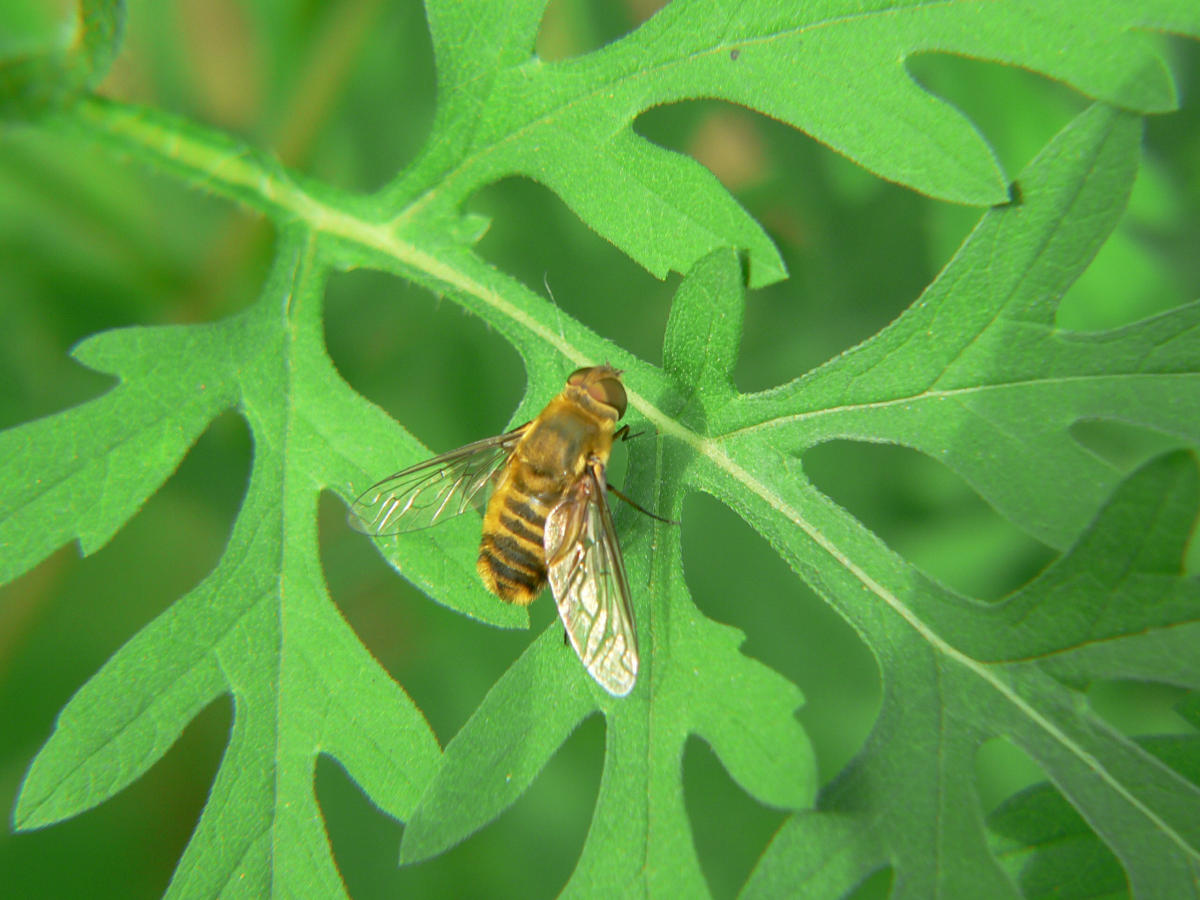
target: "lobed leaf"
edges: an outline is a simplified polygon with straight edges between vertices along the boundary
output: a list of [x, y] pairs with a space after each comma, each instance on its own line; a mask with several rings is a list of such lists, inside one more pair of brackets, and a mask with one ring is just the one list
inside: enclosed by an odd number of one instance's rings
[[[257, 440], [254, 470], [228, 546], [213, 574], [131, 639], [67, 706], [25, 780], [13, 819], [19, 829], [40, 827], [82, 812], [110, 797], [160, 759], [199, 710], [224, 693], [234, 698], [234, 732], [204, 813], [171, 883], [169, 895], [265, 894], [278, 889], [343, 894], [312, 789], [316, 755], [323, 752], [339, 760], [379, 806], [398, 818], [407, 817], [437, 764], [440, 749], [422, 714], [371, 657], [330, 604], [317, 563], [315, 508], [318, 492], [331, 483], [348, 491], [365, 480], [345, 453], [372, 454], [316, 422], [372, 420], [374, 437], [395, 445], [395, 429], [344, 387], [319, 345], [319, 305], [324, 271], [312, 237], [294, 232], [286, 243], [261, 301], [245, 313], [218, 325], [125, 330], [83, 344], [79, 358], [104, 371], [120, 366], [123, 384], [89, 405], [5, 434], [21, 465], [41, 454], [62, 486], [46, 491], [33, 464], [6, 483], [5, 516], [14, 564], [31, 565], [52, 551], [63, 530], [18, 542], [22, 526], [45, 519], [77, 527], [91, 551], [122, 524], [175, 465], [190, 439], [224, 406], [235, 400]], [[416, 582], [451, 590], [465, 578], [428, 552], [413, 555], [405, 570]], [[450, 601], [467, 613], [477, 610], [469, 592]], [[83, 437], [67, 442], [83, 422], [89, 426]], [[506, 620], [489, 604], [484, 616]], [[111, 466], [120, 477], [99, 477]]]
[[[711, 250], [727, 245], [747, 250], [751, 287], [784, 278], [784, 265], [767, 236], [708, 171], [688, 157], [654, 145], [633, 132], [634, 118], [652, 106], [700, 97], [723, 99], [749, 107], [806, 132], [881, 176], [943, 199], [987, 206], [1008, 200], [1007, 183], [988, 145], [959, 111], [923, 90], [905, 71], [905, 58], [922, 52], [952, 53], [1023, 66], [1070, 84], [1091, 96], [1143, 112], [1175, 108], [1173, 87], [1163, 60], [1139, 29], [1162, 28], [1198, 33], [1200, 22], [1184, 0], [1163, 0], [1135, 6], [1114, 0], [1098, 13], [1093, 5], [953, 2], [881, 2], [864, 5], [837, 0], [799, 5], [697, 0], [671, 3], [626, 37], [589, 55], [549, 65], [530, 54], [542, 3], [523, 1], [505, 21], [450, 3], [429, 4], [441, 95], [454, 98], [442, 106], [425, 155], [384, 193], [388, 207], [405, 208], [398, 225], [431, 215], [446, 217], [478, 186], [508, 175], [523, 174], [549, 187], [588, 224], [657, 276], [688, 271]], [[1093, 24], [1085, 38], [1075, 24], [1082, 14]]]
[[[878, 850], [856, 858], [858, 872], [840, 872], [848, 884], [890, 864], [896, 896], [1015, 896], [1015, 887], [986, 848], [985, 824], [971, 785], [974, 749], [989, 736], [1005, 736], [1030, 754], [1120, 860], [1135, 896], [1187, 896], [1194, 886], [1200, 839], [1200, 788], [1100, 722], [1076, 693], [1094, 677], [1141, 677], [1196, 687], [1195, 656], [1182, 648], [1200, 613], [1198, 583], [1182, 573], [1182, 558], [1200, 503], [1195, 458], [1186, 452], [1164, 457], [1115, 483], [1116, 470], [1093, 465], [1088, 473], [1097, 493], [1116, 490], [1055, 566], [1002, 604], [988, 607], [953, 594], [908, 566], [800, 479], [786, 480], [762, 464], [778, 451], [776, 422], [801, 446], [827, 438], [818, 403], [803, 380], [755, 400], [769, 427], [743, 426], [720, 441], [737, 471], [711, 457], [691, 472], [768, 536], [784, 557], [862, 632], [878, 656], [885, 683], [882, 713], [862, 754], [821, 794], [819, 811], [855, 818]], [[1122, 114], [1094, 107], [1071, 124], [1023, 176], [1023, 204], [990, 212], [930, 292], [885, 333], [828, 364], [812, 377], [814, 385], [871, 381], [896, 398], [862, 414], [907, 428], [924, 398], [903, 396], [911, 384], [935, 384], [955, 371], [958, 390], [973, 391], [964, 362], [1015, 309], [1040, 313], [1009, 330], [1007, 359], [1029, 366], [1009, 383], [1014, 391], [1045, 378], [1036, 403], [990, 411], [1024, 454], [1020, 464], [1003, 445], [982, 461], [948, 443], [939, 455], [950, 464], [1010, 473], [1016, 483], [996, 486], [1000, 508], [1030, 480], [1057, 500], [1055, 480], [1075, 478], [1059, 447], [1054, 454], [1027, 441], [1032, 428], [1065, 446], [1067, 425], [1084, 416], [1127, 418], [1177, 432], [1195, 447], [1186, 416], [1177, 416], [1167, 397], [1190, 409], [1200, 360], [1198, 333], [1188, 324], [1193, 308], [1084, 340], [1111, 351], [1067, 379], [1052, 346], [1081, 343], [1053, 329], [1052, 298], [1039, 273], [1054, 271], [1062, 287], [1083, 267], [1096, 235], [1081, 245], [1055, 237], [1115, 221], [1124, 191], [1093, 192], [1092, 182], [1133, 176], [1137, 130]], [[957, 353], [940, 363], [922, 359], [921, 370], [896, 364], [919, 333], [912, 320], [994, 304], [1004, 302], [976, 333], [962, 323]], [[796, 834], [810, 834], [807, 820], [797, 819], [767, 852], [751, 885], [768, 885], [789, 867], [803, 871], [810, 853], [843, 853], [841, 833], [815, 830], [822, 847], [800, 849]], [[1080, 667], [1074, 655], [1094, 661], [1141, 660], [1135, 676], [1130, 668]], [[980, 245], [989, 247], [985, 274], [1004, 273], [1004, 280], [974, 274]], [[1000, 240], [1010, 219], [1022, 221], [1021, 240]], [[1121, 387], [1136, 381], [1140, 403]], [[990, 367], [979, 366], [976, 376], [990, 383]], [[1143, 642], [1161, 651], [1154, 659], [1140, 649]], [[880, 438], [887, 426], [861, 431]]]
[[[638, 682], [629, 698], [612, 698], [590, 680], [564, 642], [555, 622], [505, 675], [444, 752], [444, 760], [403, 838], [402, 861], [415, 861], [453, 845], [492, 820], [514, 802], [581, 720], [597, 709], [605, 715], [607, 727], [605, 764], [594, 817], [583, 852], [564, 893], [590, 896], [599, 893], [660, 893], [675, 887], [686, 891], [705, 891], [683, 803], [681, 768], [684, 744], [691, 733], [706, 739], [738, 784], [762, 802], [790, 809], [808, 806], [815, 792], [815, 766], [809, 742], [792, 713], [803, 700], [798, 690], [775, 673], [738, 652], [742, 636], [701, 616], [675, 575], [680, 566], [679, 533], [672, 525], [656, 525], [654, 558], [647, 560], [644, 542], [625, 547], [632, 572], [649, 565], [654, 573], [648, 605], [636, 608], [643, 659]], [[530, 707], [530, 697], [559, 696], [555, 708]], [[677, 512], [683, 497], [664, 499]]]
[[[105, 395], [73, 410], [10, 429], [0, 436], [0, 466], [23, 476], [0, 483], [0, 507], [6, 512], [0, 523], [0, 573], [8, 580], [27, 570], [67, 540], [77, 537], [85, 554], [104, 545], [160, 486], [211, 419], [235, 402], [227, 370], [197, 364], [192, 354], [211, 356], [239, 327], [164, 328], [123, 330], [93, 337], [75, 349], [76, 357], [96, 370], [121, 377], [123, 383]], [[166, 372], [159, 363], [173, 357], [183, 360], [179, 368]]]
[[[147, 770], [205, 705], [229, 695], [233, 730], [206, 807], [167, 892], [172, 895], [344, 895], [314, 793], [315, 757], [334, 757], [385, 813], [407, 822], [402, 858], [424, 860], [466, 838], [511, 806], [580, 721], [599, 710], [606, 718], [606, 757], [591, 827], [566, 895], [708, 893], [683, 803], [682, 748], [692, 734], [708, 742], [734, 781], [757, 801], [793, 812], [758, 864], [744, 891], [751, 896], [851, 892], [862, 880], [888, 867], [895, 896], [1016, 897], [1019, 886], [1058, 891], [1073, 855], [1051, 862], [1044, 845], [1061, 838], [1098, 863], [1079, 890], [1102, 889], [1114, 882], [1114, 858], [1136, 897], [1194, 896], [1200, 878], [1200, 794], [1191, 762], [1194, 741], [1131, 741], [1096, 718], [1079, 692], [1103, 676], [1156, 680], [1196, 691], [1197, 581], [1181, 574], [1200, 492], [1194, 458], [1185, 451], [1159, 458], [1134, 471], [1101, 461], [1072, 438], [1071, 426], [1088, 419], [1154, 429], [1193, 451], [1200, 446], [1200, 305], [1106, 332], [1068, 332], [1054, 323], [1057, 304], [1121, 216], [1137, 168], [1141, 121], [1133, 113], [1173, 108], [1175, 91], [1148, 28], [1200, 34], [1195, 4], [829, 1], [793, 7], [775, 3], [672, 2], [635, 31], [594, 53], [549, 65], [531, 52], [545, 4], [523, 0], [503, 8], [429, 2], [440, 103], [430, 141], [412, 167], [374, 197], [354, 197], [288, 170], [230, 137], [158, 111], [88, 97], [45, 127], [88, 136], [177, 177], [265, 212], [280, 228], [275, 265], [259, 299], [242, 314], [211, 325], [134, 328], [96, 336], [76, 350], [82, 363], [119, 378], [113, 389], [90, 403], [0, 434], [0, 572], [10, 579], [73, 538], [87, 554], [104, 545], [170, 475], [196, 438], [220, 411], [236, 408], [256, 443], [251, 477], [227, 547], [213, 573], [135, 636], [70, 701], [28, 772], [13, 819], [18, 828], [37, 828], [91, 809]], [[801, 691], [757, 660], [745, 656], [737, 631], [708, 619], [695, 607], [682, 575], [679, 529], [621, 518], [643, 658], [637, 689], [625, 700], [608, 697], [583, 674], [555, 625], [533, 641], [442, 753], [421, 711], [369, 654], [329, 599], [317, 550], [317, 497], [326, 489], [348, 500], [380, 476], [429, 453], [334, 371], [323, 345], [321, 296], [330, 267], [375, 266], [442, 293], [482, 318], [522, 353], [530, 379], [517, 418], [527, 419], [575, 366], [606, 359], [626, 371], [631, 417], [658, 435], [630, 454], [630, 490], [677, 518], [689, 491], [706, 491], [739, 513], [871, 646], [883, 674], [883, 708], [865, 748], [819, 795], [813, 750], [795, 715]], [[962, 114], [917, 86], [904, 62], [917, 53], [951, 53], [1027, 67], [1108, 102], [1074, 120], [1021, 176], [1013, 200], [990, 211], [932, 287], [888, 329], [790, 385], [740, 396], [730, 380], [741, 333], [743, 290], [785, 275], [782, 259], [763, 229], [699, 163], [636, 135], [633, 121], [650, 107], [704, 96], [740, 103], [803, 130], [882, 176], [940, 198], [986, 205], [1010, 200], [991, 148]], [[1063, 552], [1040, 577], [995, 606], [952, 593], [889, 548], [809, 483], [800, 455], [812, 445], [839, 438], [901, 443], [927, 453], [959, 473], [1017, 526]], [[518, 173], [548, 185], [590, 226], [654, 274], [688, 270], [672, 309], [658, 370], [570, 318], [483, 260], [470, 247], [482, 231], [461, 205], [481, 185]], [[379, 544], [385, 558], [436, 601], [492, 624], [519, 626], [524, 611], [493, 602], [472, 571], [478, 523], [456, 523]], [[1057, 794], [1040, 790], [985, 818], [974, 788], [973, 755], [984, 740], [1003, 735], [1043, 767]], [[1028, 828], [1030, 810], [1046, 815], [1042, 832]]]

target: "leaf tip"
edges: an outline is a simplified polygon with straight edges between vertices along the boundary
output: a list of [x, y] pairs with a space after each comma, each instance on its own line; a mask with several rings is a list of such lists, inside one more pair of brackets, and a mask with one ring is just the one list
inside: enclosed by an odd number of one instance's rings
[[34, 766], [26, 776], [19, 791], [11, 817], [13, 832], [26, 832], [36, 830], [58, 822], [64, 817], [48, 813], [50, 793], [43, 789], [37, 774], [36, 759]]
[[752, 265], [750, 255], [731, 247], [726, 247], [713, 251], [699, 261], [685, 277], [672, 302], [664, 345], [664, 366], [678, 384], [692, 393], [707, 388], [727, 396], [733, 393], [732, 370], [739, 353], [744, 311], [744, 294]]
[[451, 848], [454, 844], [438, 839], [434, 831], [425, 825], [421, 807], [420, 805], [406, 824], [401, 841], [397, 860], [398, 866], [406, 866], [421, 863]]

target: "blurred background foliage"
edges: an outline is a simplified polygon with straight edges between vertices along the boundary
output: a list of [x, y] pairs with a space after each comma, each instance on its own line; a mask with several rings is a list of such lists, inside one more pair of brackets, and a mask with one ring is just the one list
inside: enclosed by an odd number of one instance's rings
[[[250, 304], [270, 264], [274, 234], [265, 221], [95, 150], [25, 129], [0, 136], [0, 428], [50, 414], [103, 393], [110, 381], [73, 363], [66, 351], [87, 334], [119, 326], [210, 321]], [[123, 49], [100, 92], [195, 118], [277, 153], [287, 164], [351, 190], [372, 191], [414, 158], [430, 128], [435, 104], [434, 67], [423, 11], [417, 0], [168, 0], [133, 0]], [[927, 200], [864, 172], [802, 134], [728, 103], [695, 101], [652, 110], [637, 121], [639, 133], [703, 161], [769, 230], [787, 262], [791, 279], [749, 295], [738, 386], [752, 392], [792, 379], [872, 334], [897, 316], [936, 275], [982, 212]], [[252, 450], [245, 424], [232, 412], [215, 422], [163, 489], [109, 545], [86, 560], [70, 545], [0, 592], [0, 802], [10, 811], [23, 774], [68, 697], [134, 632], [198, 582], [218, 560], [246, 482]], [[510, 346], [452, 304], [376, 271], [335, 274], [326, 297], [330, 355], [349, 382], [438, 451], [503, 429], [524, 388], [521, 362]], [[798, 714], [814, 739], [823, 780], [832, 777], [864, 741], [879, 703], [879, 676], [868, 648], [733, 513], [700, 495], [685, 506], [684, 574], [701, 610], [748, 633], [745, 649], [800, 685], [809, 701]], [[339, 865], [352, 896], [551, 896], [566, 881], [585, 836], [603, 757], [604, 725], [593, 718], [574, 735], [523, 799], [494, 825], [439, 859], [403, 870], [395, 865], [402, 826], [375, 810], [336, 764], [321, 762], [316, 784]], [[231, 705], [222, 701], [205, 712], [161, 763], [114, 800], [77, 819], [31, 835], [0, 832], [0, 881], [9, 897], [161, 896], [204, 802], [230, 729]], [[1050, 553], [999, 517], [959, 477], [917, 453], [889, 446], [842, 443], [818, 447], [804, 458], [814, 481], [926, 572], [973, 596], [996, 601], [1046, 564]], [[1064, 300], [1059, 317], [1065, 328], [1107, 328], [1167, 309], [1200, 296], [1200, 56], [1195, 45], [1168, 42], [1185, 110], [1148, 122], [1145, 163], [1128, 214], [1092, 268]], [[348, 530], [340, 502], [328, 496], [321, 509], [322, 553], [332, 597], [366, 644], [413, 696], [445, 744], [529, 640], [529, 633], [490, 630], [429, 602], [395, 576], [366, 541]], [[602, 334], [656, 364], [677, 275], [659, 283], [587, 229], [549, 191], [523, 179], [510, 179], [480, 191], [469, 207], [493, 220], [479, 253]], [[957, 58], [926, 56], [909, 61], [913, 76], [973, 117], [1013, 176], [1086, 101], [1059, 86], [1018, 70]], [[692, 740], [683, 759], [686, 798], [702, 863], [715, 896], [733, 897], [784, 814], [758, 806], [732, 783], [704, 743]], [[655, 11], [655, 0], [553, 0], [546, 13], [536, 51], [549, 61], [578, 55], [618, 37]], [[1150, 686], [1100, 685], [1089, 699], [1126, 733], [1185, 731], [1170, 707], [1177, 695]], [[997, 739], [979, 752], [979, 785], [986, 809], [1042, 775], [1019, 751]], [[1103, 454], [1141, 454], [1154, 436], [1080, 425], [1079, 438]], [[534, 606], [534, 634], [553, 616], [552, 603]], [[887, 893], [886, 872], [859, 893]]]

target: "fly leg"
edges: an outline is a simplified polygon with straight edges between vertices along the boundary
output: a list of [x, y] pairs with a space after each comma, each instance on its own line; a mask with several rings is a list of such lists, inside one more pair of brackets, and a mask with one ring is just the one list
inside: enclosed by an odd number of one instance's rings
[[625, 425], [618, 429], [614, 432], [613, 437], [614, 441], [618, 440], [623, 441], [628, 441], [640, 436], [646, 432], [640, 431], [632, 434], [628, 425]]
[[679, 522], [658, 515], [644, 508], [611, 484], [606, 486], [613, 494], [640, 512], [650, 517], [666, 524], [680, 525]]

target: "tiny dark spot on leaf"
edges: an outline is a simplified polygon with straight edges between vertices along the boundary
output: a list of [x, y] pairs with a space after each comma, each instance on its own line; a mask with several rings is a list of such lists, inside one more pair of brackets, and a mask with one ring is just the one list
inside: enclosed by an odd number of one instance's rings
[[735, 48], [730, 51], [730, 59], [734, 61], [738, 59], [740, 54], [740, 50]]

